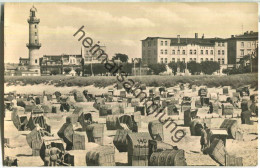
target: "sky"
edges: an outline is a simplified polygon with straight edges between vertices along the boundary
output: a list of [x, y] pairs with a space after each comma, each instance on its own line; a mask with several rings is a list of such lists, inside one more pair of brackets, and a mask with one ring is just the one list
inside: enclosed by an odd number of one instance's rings
[[[194, 37], [194, 33], [198, 33], [200, 38], [203, 33], [205, 38], [212, 37], [228, 38], [232, 35], [236, 35], [246, 31], [258, 31], [258, 3], [160, 3], [162, 2], [146, 3], [133, 2], [131, 3], [102, 3], [104, 2], [92, 3], [34, 3], [37, 10], [36, 16], [40, 19], [39, 28], [39, 40], [42, 45], [39, 51], [41, 55], [81, 54], [81, 43], [73, 35], [83, 24], [86, 36], [91, 37], [94, 41], [106, 46], [106, 52], [110, 58], [117, 53], [127, 54], [131, 58], [141, 57], [141, 41], [147, 37], [177, 37], [178, 34], [182, 37]], [[29, 15], [30, 8], [32, 7], [33, 3], [5, 3], [4, 27], [5, 63], [18, 63], [20, 57], [28, 58], [28, 49], [26, 46], [29, 40], [29, 26], [27, 22]]]

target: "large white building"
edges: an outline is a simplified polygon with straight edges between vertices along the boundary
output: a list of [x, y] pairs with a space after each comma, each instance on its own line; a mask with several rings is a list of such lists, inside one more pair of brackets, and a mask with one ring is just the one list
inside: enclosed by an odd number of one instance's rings
[[183, 62], [195, 61], [199, 63], [203, 61], [218, 61], [222, 67], [227, 66], [227, 40], [219, 38], [204, 38], [204, 34], [200, 39], [196, 32], [194, 38], [181, 38], [179, 34], [176, 38], [152, 37], [148, 37], [144, 40], [142, 40], [142, 58], [143, 62], [147, 64], [156, 63], [165, 63], [182, 61]]

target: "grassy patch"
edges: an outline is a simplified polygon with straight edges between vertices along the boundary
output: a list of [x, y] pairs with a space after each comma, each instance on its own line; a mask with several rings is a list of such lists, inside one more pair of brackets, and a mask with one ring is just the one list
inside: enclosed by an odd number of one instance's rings
[[[233, 88], [236, 88], [245, 85], [249, 85], [253, 88], [256, 88], [258, 84], [258, 73], [252, 73], [250, 74], [242, 74], [226, 76], [212, 76], [208, 75], [202, 76], [154, 76], [156, 75], [150, 76], [144, 76], [140, 77], [136, 76], [137, 77], [131, 76], [125, 78], [125, 82], [129, 79], [146, 84], [146, 86], [150, 86], [154, 87], [164, 85], [167, 87], [175, 86], [180, 83], [187, 83], [198, 86], [205, 85], [209, 87], [230, 86]], [[114, 84], [118, 82], [116, 76], [111, 76], [107, 77], [105, 76], [83, 77], [54, 76], [27, 77], [17, 76], [12, 77], [7, 75], [5, 78], [5, 82], [8, 85], [25, 85], [29, 84], [31, 85], [42, 84], [60, 86], [86, 86], [93, 85], [96, 87], [106, 87]]]

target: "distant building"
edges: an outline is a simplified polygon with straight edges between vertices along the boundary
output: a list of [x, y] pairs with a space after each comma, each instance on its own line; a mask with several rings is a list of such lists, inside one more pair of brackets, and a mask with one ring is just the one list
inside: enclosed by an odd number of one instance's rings
[[[28, 71], [29, 69], [29, 58], [21, 58], [20, 56], [19, 63], [17, 69], [19, 71]], [[19, 73], [15, 74], [18, 75], [19, 75]]]
[[19, 65], [22, 66], [28, 66], [29, 64], [29, 60], [30, 62], [29, 58], [22, 58], [20, 57], [19, 61]]
[[40, 60], [41, 73], [46, 75], [53, 74], [64, 74], [64, 68], [69, 68], [72, 70], [74, 70], [78, 68], [82, 68], [83, 64], [83, 60], [81, 55], [67, 55], [63, 54], [65, 55], [44, 55]]
[[[97, 63], [101, 63], [104, 58], [104, 56], [102, 56], [102, 57], [98, 59], [97, 57], [100, 56], [101, 53], [100, 50], [97, 49], [97, 46], [95, 49], [94, 47], [92, 51], [89, 50], [92, 48], [87, 48], [83, 46], [82, 47], [81, 51], [82, 57], [84, 60], [84, 64]], [[100, 49], [102, 49], [105, 53], [106, 51], [106, 46], [102, 45], [100, 45]], [[95, 50], [99, 50], [93, 55], [92, 53], [96, 52], [95, 51]]]
[[167, 64], [171, 62], [184, 62], [195, 61], [199, 63], [203, 61], [218, 61], [222, 67], [227, 66], [227, 40], [219, 38], [204, 38], [204, 34], [201, 38], [198, 37], [198, 33], [195, 33], [195, 38], [181, 38], [179, 34], [176, 38], [152, 37], [148, 37], [144, 40], [142, 40], [142, 58], [143, 62], [147, 64], [156, 63], [163, 63]]
[[18, 64], [10, 63], [5, 63], [4, 68], [5, 70], [4, 75], [7, 76], [15, 76], [16, 74], [17, 69], [19, 65]]
[[258, 32], [254, 32], [252, 31], [248, 32], [248, 31], [241, 35], [235, 35], [237, 36], [232, 35], [231, 38], [228, 39], [228, 64], [230, 64], [237, 67], [239, 64], [240, 59], [247, 55], [255, 54], [256, 51], [258, 46]]
[[19, 64], [12, 64], [8, 63], [4, 65], [5, 67], [5, 76], [39, 76], [39, 72], [30, 71], [28, 68], [29, 68], [28, 66]]
[[204, 38], [204, 34], [201, 38], [198, 38], [198, 34], [195, 32], [195, 38], [180, 38], [180, 34], [175, 38], [151, 37], [149, 37], [142, 41], [142, 58], [143, 62], [148, 63], [165, 63], [181, 61], [185, 62], [194, 61], [198, 62], [207, 61], [218, 61], [222, 64], [227, 64], [227, 40], [219, 38]]

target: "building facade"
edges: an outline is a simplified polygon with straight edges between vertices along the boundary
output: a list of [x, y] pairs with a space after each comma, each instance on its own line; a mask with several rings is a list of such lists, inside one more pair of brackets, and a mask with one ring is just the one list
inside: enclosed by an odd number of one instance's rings
[[5, 69], [4, 75], [7, 76], [15, 76], [17, 71], [17, 69], [19, 65], [14, 63], [5, 63], [4, 66], [4, 71]]
[[258, 32], [254, 32], [252, 31], [248, 32], [248, 31], [241, 35], [235, 35], [237, 36], [232, 35], [231, 38], [228, 39], [228, 64], [232, 65], [236, 67], [240, 64], [239, 63], [240, 59], [247, 55], [251, 55], [256, 53], [256, 51], [258, 48]]
[[[95, 50], [99, 50], [97, 48], [93, 48], [93, 49], [94, 50], [90, 51], [91, 48], [87, 48], [83, 46], [82, 45], [81, 51], [82, 57], [84, 60], [84, 64], [99, 63], [101, 63], [103, 59], [101, 59], [105, 57], [102, 56], [102, 57], [98, 59], [97, 57], [101, 54], [100, 50], [98, 51], [94, 54], [91, 54], [95, 52]], [[100, 45], [100, 49], [102, 49], [105, 53], [106, 51], [106, 46], [104, 45]]]
[[84, 64], [84, 60], [83, 60], [81, 55], [68, 55], [62, 54], [64, 55], [44, 55], [40, 60], [41, 73], [44, 75], [59, 74], [64, 74], [64, 70], [65, 68], [69, 68], [71, 70], [75, 70], [79, 68], [82, 69]]
[[149, 37], [142, 41], [142, 58], [143, 62], [147, 64], [156, 63], [165, 63], [182, 61], [183, 62], [195, 61], [199, 63], [203, 61], [218, 61], [222, 65], [227, 65], [227, 40], [218, 38], [204, 38], [204, 34], [201, 38], [198, 38], [198, 34], [195, 32], [195, 38], [181, 38], [179, 34], [176, 38]]

